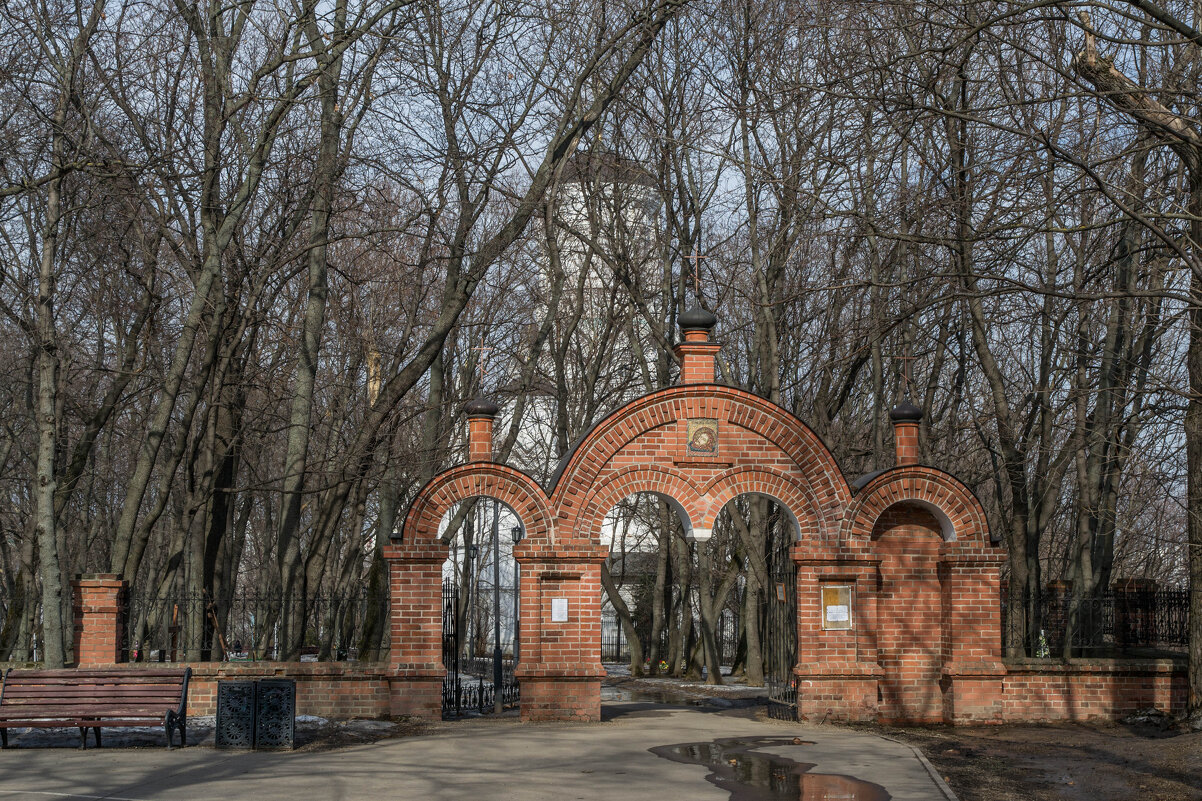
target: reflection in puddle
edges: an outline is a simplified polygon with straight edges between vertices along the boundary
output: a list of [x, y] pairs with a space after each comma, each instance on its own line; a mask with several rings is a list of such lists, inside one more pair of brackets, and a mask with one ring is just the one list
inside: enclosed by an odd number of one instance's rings
[[602, 686], [601, 693], [601, 701], [612, 701], [645, 702], [669, 705], [692, 706], [704, 705], [710, 699], [692, 697], [666, 689], [633, 688], [612, 686]]
[[794, 738], [772, 737], [720, 738], [712, 742], [700, 742], [658, 747], [650, 749], [656, 755], [676, 762], [703, 766], [710, 770], [707, 781], [729, 792], [731, 801], [886, 801], [891, 797], [881, 786], [846, 776], [808, 773], [813, 764], [799, 763], [784, 757], [752, 752], [757, 749], [803, 744], [810, 745]]

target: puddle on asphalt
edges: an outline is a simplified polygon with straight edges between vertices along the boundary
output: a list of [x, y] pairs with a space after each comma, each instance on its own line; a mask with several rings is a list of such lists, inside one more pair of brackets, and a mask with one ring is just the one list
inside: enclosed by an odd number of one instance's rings
[[704, 705], [712, 699], [692, 697], [668, 690], [650, 689], [639, 689], [611, 686], [603, 686], [601, 692], [601, 701], [621, 701], [654, 703], [667, 705], [694, 706]]
[[724, 738], [709, 742], [697, 742], [651, 748], [652, 753], [675, 762], [701, 766], [709, 769], [707, 781], [729, 792], [731, 801], [886, 801], [891, 797], [881, 786], [843, 775], [808, 773], [814, 764], [800, 763], [784, 757], [754, 752], [758, 749], [794, 745], [812, 745], [796, 738], [774, 737], [749, 737], [745, 738]]

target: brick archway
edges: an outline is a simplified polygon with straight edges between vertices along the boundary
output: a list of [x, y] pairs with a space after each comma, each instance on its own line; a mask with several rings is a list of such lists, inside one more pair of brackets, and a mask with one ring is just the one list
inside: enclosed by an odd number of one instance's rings
[[[741, 494], [773, 498], [792, 518], [798, 536], [789, 553], [796, 567], [798, 712], [802, 717], [931, 720], [991, 719], [1000, 708], [1001, 675], [998, 567], [1003, 556], [990, 546], [987, 521], [979, 503], [965, 486], [945, 472], [917, 464], [920, 410], [903, 403], [893, 410], [897, 466], [849, 484], [822, 439], [787, 410], [742, 390], [714, 384], [713, 316], [697, 310], [682, 316], [681, 384], [635, 399], [594, 425], [566, 455], [545, 489], [523, 472], [492, 462], [492, 430], [498, 407], [480, 399], [467, 405], [470, 462], [437, 475], [415, 496], [399, 536], [387, 548], [393, 605], [391, 670], [393, 711], [437, 717], [440, 679], [438, 584], [447, 546], [437, 541], [439, 521], [453, 503], [482, 494], [503, 501], [524, 521], [528, 535], [514, 551], [521, 568], [521, 659], [515, 674], [522, 683], [523, 720], [600, 719], [600, 568], [609, 551], [601, 544], [603, 519], [621, 499], [646, 491], [669, 499], [693, 540], [709, 538], [720, 510]], [[924, 625], [907, 628], [895, 621], [919, 610]], [[926, 555], [917, 572], [904, 556], [916, 547]], [[913, 688], [886, 696], [890, 686]]]
[[989, 530], [984, 510], [975, 495], [956, 478], [942, 471], [920, 465], [907, 465], [884, 471], [860, 489], [842, 521], [840, 539], [845, 542], [869, 539], [877, 522], [888, 510], [899, 505], [920, 508], [931, 514], [939, 524], [938, 529], [944, 542], [955, 543], [961, 548], [983, 548], [989, 546]]
[[402, 556], [418, 556], [427, 549], [441, 547], [445, 559], [445, 546], [437, 542], [439, 524], [447, 512], [457, 503], [476, 497], [488, 497], [501, 501], [517, 515], [531, 540], [553, 546], [556, 539], [554, 521], [548, 500], [540, 485], [525, 473], [504, 465], [488, 462], [458, 466], [438, 474], [421, 489], [411, 504], [403, 523], [399, 540], [394, 540]]

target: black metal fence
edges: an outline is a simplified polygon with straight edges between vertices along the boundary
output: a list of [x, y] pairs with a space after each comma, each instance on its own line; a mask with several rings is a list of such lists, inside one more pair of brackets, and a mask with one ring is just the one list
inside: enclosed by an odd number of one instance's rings
[[296, 648], [282, 642], [283, 617], [290, 609], [297, 622], [300, 661], [332, 661], [377, 660], [381, 656], [378, 636], [365, 643], [364, 634], [373, 619], [379, 628], [387, 625], [387, 597], [377, 600], [375, 609], [366, 591], [352, 595], [293, 598], [289, 605], [281, 595], [240, 594], [231, 599], [213, 600], [204, 595], [188, 594], [154, 597], [130, 593], [123, 599], [125, 628], [122, 653], [129, 662], [221, 661], [276, 661], [296, 653]]
[[1019, 621], [1011, 621], [1007, 595], [1003, 587], [1002, 599], [1003, 639], [1007, 632], [1021, 640], [1027, 656], [1035, 657], [1126, 655], [1136, 649], [1183, 650], [1188, 646], [1188, 619], [1189, 591], [1184, 589], [1118, 590], [1091, 597], [1078, 598], [1064, 592], [1049, 591], [1034, 599], [1028, 596], [1024, 602], [1024, 612], [1031, 624], [1023, 628]]
[[12, 600], [0, 590], [0, 662], [36, 662], [42, 659], [40, 644], [40, 631], [32, 628], [27, 616], [19, 615], [12, 605]]
[[[721, 664], [728, 667], [733, 665], [737, 658], [740, 641], [739, 620], [734, 614], [725, 613], [720, 617], [715, 635]], [[630, 645], [624, 630], [620, 627], [603, 631], [601, 641], [601, 662], [608, 664], [615, 664], [630, 661]], [[666, 655], [669, 651], [669, 642], [667, 632], [660, 637], [658, 653]], [[644, 654], [649, 654], [649, 642], [644, 647]], [[695, 618], [694, 626], [699, 627], [701, 622]]]

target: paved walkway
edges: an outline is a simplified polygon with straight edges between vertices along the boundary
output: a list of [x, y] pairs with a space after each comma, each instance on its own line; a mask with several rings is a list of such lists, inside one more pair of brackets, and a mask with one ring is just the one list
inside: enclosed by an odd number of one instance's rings
[[[0, 800], [93, 799], [128, 801], [252, 799], [256, 801], [303, 801], [309, 799], [453, 800], [482, 798], [528, 801], [586, 799], [723, 801], [727, 799], [834, 798], [875, 801], [883, 787], [895, 801], [946, 801], [946, 796], [910, 747], [869, 734], [836, 727], [753, 720], [746, 711], [678, 708], [635, 703], [607, 704], [603, 724], [521, 724], [512, 719], [484, 719], [443, 724], [432, 734], [325, 751], [278, 753], [217, 751], [204, 745], [169, 752], [162, 748], [111, 748], [83, 751], [67, 748], [13, 748], [0, 753]], [[751, 793], [739, 779], [790, 789], [786, 795]], [[663, 746], [693, 744], [673, 751]], [[840, 775], [870, 783], [857, 785]]]

